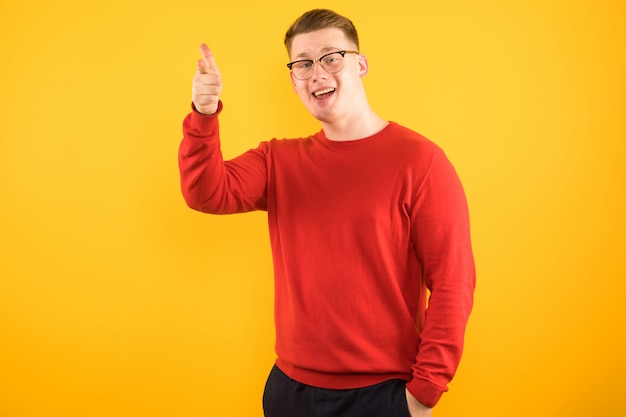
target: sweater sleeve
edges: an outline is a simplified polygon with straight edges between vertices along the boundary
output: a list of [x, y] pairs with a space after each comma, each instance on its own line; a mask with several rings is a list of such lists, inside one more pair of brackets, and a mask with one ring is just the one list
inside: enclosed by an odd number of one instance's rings
[[430, 293], [421, 333], [417, 357], [412, 370], [412, 380], [407, 383], [407, 388], [412, 395], [425, 405], [433, 407], [438, 401], [456, 372], [462, 353], [465, 329], [472, 306], [475, 283], [475, 268], [470, 239], [469, 216], [466, 198], [460, 181], [454, 168], [440, 149], [433, 157], [427, 172], [414, 197], [412, 217], [412, 233], [417, 255], [422, 265], [422, 279]]
[[183, 121], [183, 139], [180, 145], [178, 158], [180, 173], [182, 193], [186, 202], [191, 209], [214, 214], [227, 214], [245, 212], [255, 210], [266, 210], [267, 169], [266, 165], [267, 146], [263, 144], [229, 161], [224, 161], [221, 150], [218, 117], [223, 108], [220, 100], [217, 114], [208, 116], [201, 114], [194, 110]]

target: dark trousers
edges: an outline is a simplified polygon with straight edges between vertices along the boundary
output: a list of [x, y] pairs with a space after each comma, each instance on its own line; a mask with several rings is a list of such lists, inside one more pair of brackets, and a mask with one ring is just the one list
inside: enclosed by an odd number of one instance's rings
[[397, 379], [386, 381], [375, 385], [357, 389], [337, 390], [332, 390], [313, 387], [298, 382], [290, 378], [274, 365], [267, 381], [263, 398], [264, 416], [269, 417], [410, 417], [407, 404], [405, 390], [406, 381]]

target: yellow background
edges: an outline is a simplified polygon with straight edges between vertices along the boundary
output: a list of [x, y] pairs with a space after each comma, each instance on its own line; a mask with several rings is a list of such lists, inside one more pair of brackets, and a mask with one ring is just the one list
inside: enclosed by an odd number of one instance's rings
[[0, 409], [1, 417], [144, 416], [261, 416], [262, 387], [273, 360], [272, 269], [264, 213], [218, 217], [193, 212], [185, 206], [178, 187], [177, 155], [182, 119], [189, 110], [191, 81], [201, 41], [211, 44], [224, 78], [222, 130], [226, 157], [232, 157], [267, 139], [308, 134], [320, 128], [301, 106], [290, 85], [282, 39], [287, 26], [305, 9], [328, 6], [354, 19], [371, 69], [365, 81], [374, 110], [431, 138], [444, 148], [462, 176], [470, 204], [478, 278], [475, 309], [468, 327], [466, 350], [459, 372], [435, 412], [435, 416], [617, 416], [626, 414], [625, 308], [626, 200], [626, 8], [621, 1], [356, 1], [105, 1], [1, 1], [0, 6]]

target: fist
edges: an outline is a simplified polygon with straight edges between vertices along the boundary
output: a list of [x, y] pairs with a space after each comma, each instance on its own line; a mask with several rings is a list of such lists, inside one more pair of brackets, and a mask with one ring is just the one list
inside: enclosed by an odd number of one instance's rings
[[213, 54], [207, 45], [203, 44], [200, 47], [201, 58], [197, 63], [197, 68], [192, 85], [192, 100], [197, 111], [203, 114], [210, 115], [217, 112], [219, 99], [222, 89], [222, 82], [221, 75], [215, 61]]

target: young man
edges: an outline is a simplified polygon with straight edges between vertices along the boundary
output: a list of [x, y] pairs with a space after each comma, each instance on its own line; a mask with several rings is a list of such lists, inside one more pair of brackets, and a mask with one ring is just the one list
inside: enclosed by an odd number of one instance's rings
[[222, 82], [214, 57], [208, 47], [203, 44], [192, 91], [193, 111], [186, 117], [179, 157], [183, 195], [191, 209], [220, 214], [267, 210], [275, 273], [276, 363], [268, 379], [263, 402], [266, 417], [318, 416], [357, 417], [429, 416], [456, 371], [461, 356], [465, 327], [472, 306], [475, 276], [466, 199], [458, 177], [441, 149], [415, 132], [380, 117], [369, 106], [362, 80], [369, 70], [365, 56], [359, 52], [358, 34], [351, 21], [329, 10], [311, 10], [300, 17], [287, 31], [285, 43], [291, 61], [288, 65], [293, 88], [311, 114], [321, 123], [322, 131], [304, 138], [262, 142], [258, 147], [226, 162], [221, 156], [218, 123]]

